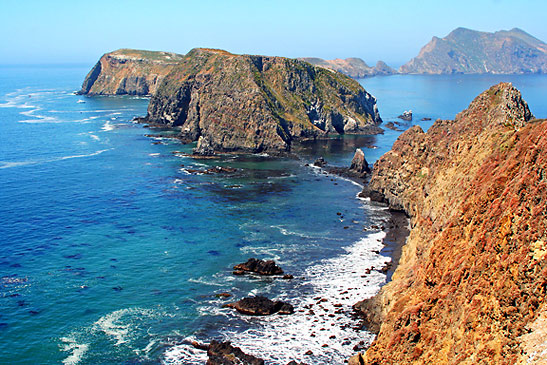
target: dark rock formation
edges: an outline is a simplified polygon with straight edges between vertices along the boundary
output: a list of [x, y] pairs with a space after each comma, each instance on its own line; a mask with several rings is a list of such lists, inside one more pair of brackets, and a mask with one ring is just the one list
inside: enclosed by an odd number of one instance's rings
[[97, 63], [88, 74], [84, 80], [80, 94], [97, 95], [120, 95], [124, 94], [148, 96], [154, 93], [156, 89], [163, 79], [182, 58], [183, 56], [175, 53], [147, 51], [127, 49], [120, 49], [103, 55]]
[[313, 165], [317, 167], [323, 167], [327, 165], [327, 161], [322, 157], [318, 157], [314, 162]]
[[426, 134], [417, 125], [404, 132], [394, 144], [392, 150], [380, 158], [374, 167], [369, 189], [395, 208], [404, 210], [411, 218], [412, 229], [391, 282], [384, 286], [377, 296], [356, 306], [368, 313], [369, 322], [380, 324], [378, 337], [364, 355], [356, 359], [362, 364], [435, 363], [469, 363], [502, 364], [526, 363], [532, 359], [541, 362], [547, 359], [534, 349], [535, 345], [544, 343], [545, 332], [541, 325], [547, 317], [545, 298], [547, 287], [547, 179], [547, 120], [534, 120], [519, 91], [510, 84], [502, 83], [491, 88], [480, 95], [452, 121], [437, 120]]
[[255, 273], [261, 275], [282, 275], [284, 272], [280, 267], [275, 264], [275, 261], [271, 260], [263, 260], [254, 258], [250, 258], [247, 262], [235, 265], [233, 269], [235, 273], [240, 274], [247, 272]]
[[198, 141], [196, 152], [202, 154], [237, 151], [244, 152], [269, 152], [276, 153], [288, 151], [293, 140], [323, 137], [331, 133], [377, 133], [381, 131], [377, 126], [381, 121], [376, 105], [375, 98], [366, 92], [359, 83], [345, 76], [301, 61], [279, 57], [236, 55], [220, 50], [193, 49], [183, 59], [165, 78], [150, 102], [146, 121], [152, 124], [180, 128], [180, 139]]
[[398, 72], [390, 67], [382, 61], [378, 61], [375, 67], [369, 67], [361, 58], [350, 58], [342, 59], [326, 60], [319, 58], [313, 58], [300, 58], [300, 60], [325, 68], [339, 72], [356, 79], [379, 75], [390, 75], [395, 74]]
[[399, 114], [398, 118], [406, 121], [412, 121], [413, 117], [413, 114], [411, 110], [407, 111], [404, 111], [400, 116]]
[[291, 304], [280, 301], [274, 301], [262, 296], [257, 296], [253, 297], [248, 297], [233, 303], [227, 304], [226, 307], [234, 308], [240, 313], [248, 315], [258, 315], [256, 316], [270, 315], [275, 313], [284, 314], [290, 314], [294, 313], [294, 308]]
[[263, 365], [265, 361], [252, 355], [245, 354], [239, 347], [232, 346], [230, 342], [225, 342], [211, 341], [207, 351], [208, 359], [206, 363], [208, 365], [230, 365], [234, 364], [257, 365]]
[[418, 55], [400, 68], [399, 72], [403, 73], [424, 74], [452, 74], [456, 73], [475, 74], [489, 73], [500, 74], [547, 73], [547, 44], [516, 28], [509, 31], [500, 31], [492, 33], [475, 31], [463, 28], [457, 28], [444, 38], [433, 37], [430, 43], [424, 46]]
[[398, 131], [402, 132], [403, 130], [399, 128], [392, 122], [387, 122], [389, 123], [384, 124], [385, 127], [392, 130], [397, 131]]
[[360, 149], [357, 149], [351, 162], [350, 169], [352, 171], [356, 173], [361, 177], [365, 176], [371, 172], [367, 162], [365, 158], [364, 152]]

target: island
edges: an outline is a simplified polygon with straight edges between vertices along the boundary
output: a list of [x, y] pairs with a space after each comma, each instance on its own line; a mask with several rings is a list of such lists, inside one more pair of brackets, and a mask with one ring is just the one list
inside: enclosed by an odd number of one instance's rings
[[352, 58], [327, 60], [314, 57], [309, 57], [305, 58], [299, 58], [299, 59], [317, 66], [336, 71], [344, 74], [355, 79], [381, 75], [390, 75], [397, 74], [397, 71], [389, 66], [384, 61], [378, 61], [375, 67], [368, 66], [361, 58]]
[[431, 41], [421, 49], [417, 57], [400, 67], [399, 72], [406, 74], [513, 74], [547, 73], [547, 44], [520, 29], [516, 28], [507, 31], [503, 30], [492, 33], [482, 32], [464, 28], [457, 28], [443, 38], [433, 37]]

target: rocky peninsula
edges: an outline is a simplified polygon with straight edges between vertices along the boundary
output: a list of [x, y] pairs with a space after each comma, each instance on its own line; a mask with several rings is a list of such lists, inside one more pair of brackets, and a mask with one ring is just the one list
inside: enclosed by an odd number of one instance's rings
[[263, 152], [278, 153], [290, 151], [291, 143], [296, 140], [321, 138], [331, 134], [360, 133], [365, 134], [380, 133], [378, 126], [381, 121], [374, 97], [365, 91], [359, 83], [346, 76], [302, 61], [280, 57], [237, 55], [221, 50], [207, 49], [194, 49], [187, 54], [164, 79], [151, 99], [145, 122], [180, 129], [179, 137], [184, 141], [197, 141], [196, 153], [209, 154], [217, 152]]
[[176, 53], [148, 51], [128, 49], [121, 49], [116, 51], [104, 54], [88, 74], [85, 79], [79, 93], [85, 95], [130, 95], [149, 96], [153, 94], [163, 79], [182, 58], [183, 56]]
[[350, 362], [356, 364], [445, 363], [477, 363], [492, 364], [541, 363], [546, 360], [547, 346], [542, 326], [546, 317], [545, 295], [547, 287], [547, 183], [545, 176], [547, 165], [547, 121], [534, 119], [519, 91], [510, 84], [501, 83], [484, 92], [453, 120], [438, 120], [426, 133], [417, 125], [402, 134], [389, 151], [375, 163], [370, 183], [362, 194], [387, 202], [392, 209], [405, 211], [411, 218], [412, 228], [392, 281], [383, 287], [378, 295], [355, 305], [365, 313], [370, 323], [379, 325], [379, 335], [368, 350], [353, 357]]

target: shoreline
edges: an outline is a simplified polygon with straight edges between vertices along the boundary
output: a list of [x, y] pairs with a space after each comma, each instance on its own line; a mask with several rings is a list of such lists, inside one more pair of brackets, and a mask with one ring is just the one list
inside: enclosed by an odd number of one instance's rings
[[[291, 361], [310, 363], [327, 361], [333, 350], [337, 353], [337, 361], [348, 361], [356, 352], [366, 350], [376, 338], [377, 331], [369, 327], [354, 306], [365, 297], [373, 299], [390, 280], [398, 264], [402, 250], [409, 233], [409, 219], [404, 212], [389, 210], [386, 204], [374, 202], [366, 199], [364, 210], [385, 211], [385, 217], [377, 226], [373, 223], [364, 229], [364, 236], [346, 249], [346, 253], [326, 261], [321, 264], [308, 267], [305, 282], [315, 288], [313, 296], [309, 291], [300, 296], [287, 297], [301, 302], [295, 306], [295, 314], [284, 320], [292, 323], [286, 328], [275, 315], [263, 317], [259, 325], [250, 317], [241, 319], [245, 322], [256, 324], [242, 333], [235, 331], [227, 331], [222, 338], [210, 338], [206, 341], [220, 340], [224, 342], [230, 341], [234, 347], [238, 347], [246, 354], [266, 359], [266, 363], [285, 363]], [[208, 345], [200, 345], [201, 349], [195, 346], [196, 338], [192, 336], [185, 339], [182, 344], [169, 349], [166, 354], [168, 363], [185, 355], [195, 359], [196, 355], [207, 356], [202, 352]], [[353, 176], [339, 175], [325, 169], [320, 169], [332, 175], [363, 187], [368, 181]], [[287, 348], [284, 355], [276, 353], [276, 349], [290, 338], [301, 338], [300, 343]], [[253, 345], [260, 338], [261, 346]], [[228, 312], [228, 316], [239, 316]], [[356, 199], [364, 200], [357, 194]]]

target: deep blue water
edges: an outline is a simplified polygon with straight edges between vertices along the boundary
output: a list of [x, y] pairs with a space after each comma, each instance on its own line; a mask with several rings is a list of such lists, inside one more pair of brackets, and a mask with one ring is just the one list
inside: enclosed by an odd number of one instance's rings
[[[186, 344], [188, 340], [231, 339], [234, 343], [275, 363], [286, 363], [290, 359], [319, 363], [342, 362], [360, 339], [372, 340], [372, 335], [346, 328], [356, 324], [347, 314], [355, 301], [373, 294], [386, 278], [377, 271], [364, 275], [366, 267], [380, 267], [390, 259], [380, 252], [383, 233], [369, 226], [383, 224], [388, 217], [384, 208], [356, 198], [360, 186], [305, 165], [321, 155], [335, 165], [348, 165], [355, 148], [362, 146], [370, 163], [389, 149], [400, 132], [388, 130], [381, 136], [348, 136], [299, 147], [300, 159], [250, 155], [227, 156], [214, 160], [195, 160], [183, 155], [192, 149], [173, 140], [145, 138], [151, 131], [131, 121], [133, 117], [146, 114], [148, 99], [127, 97], [85, 97], [74, 95], [88, 70], [80, 67], [0, 67], [0, 293], [0, 363], [201, 363], [204, 355]], [[536, 117], [547, 116], [547, 108], [542, 104], [547, 88], [546, 76], [394, 76], [362, 79], [363, 86], [377, 97], [380, 112], [385, 121], [394, 121], [403, 110], [413, 109], [416, 121], [426, 129], [433, 122], [418, 122], [423, 117], [450, 118], [467, 106], [474, 96], [498, 81], [511, 81], [522, 90]], [[263, 294], [292, 302], [298, 311], [322, 297], [330, 299], [315, 316], [300, 311], [290, 317], [246, 318], [220, 306], [227, 301], [214, 295], [222, 292], [230, 292], [235, 300], [250, 294]], [[253, 256], [274, 259], [296, 279], [290, 280], [233, 277], [230, 267]], [[234, 173], [212, 175], [187, 173], [189, 168], [201, 170], [218, 165], [238, 168]], [[344, 313], [333, 316], [335, 303], [343, 304]], [[302, 355], [310, 348], [316, 354], [310, 357]]]

